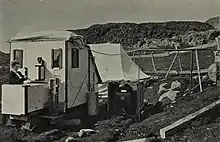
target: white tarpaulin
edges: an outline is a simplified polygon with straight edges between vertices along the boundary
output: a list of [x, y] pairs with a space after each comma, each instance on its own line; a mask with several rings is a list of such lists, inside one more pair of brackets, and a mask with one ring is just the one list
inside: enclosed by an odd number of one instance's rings
[[[127, 54], [120, 44], [115, 44], [106, 43], [102, 44], [94, 44], [90, 45], [90, 47], [92, 51], [92, 53], [95, 58], [95, 62], [99, 73], [102, 80], [102, 82], [115, 81], [119, 81], [121, 80], [128, 81], [128, 80], [132, 82], [137, 80], [140, 79], [150, 78], [150, 76], [142, 72], [138, 65], [133, 62], [133, 61]], [[99, 94], [106, 95], [107, 93], [107, 83], [105, 83], [99, 85]]]
[[114, 44], [107, 43], [103, 44], [94, 44], [90, 45], [90, 47], [92, 51], [92, 53], [95, 58], [95, 62], [98, 69], [98, 71], [103, 82], [109, 81], [112, 80], [131, 80], [129, 81], [136, 80], [146, 78], [147, 78], [151, 77], [149, 76], [142, 72], [142, 71], [137, 64], [134, 63], [131, 58], [127, 55], [125, 51], [121, 46], [120, 44]]

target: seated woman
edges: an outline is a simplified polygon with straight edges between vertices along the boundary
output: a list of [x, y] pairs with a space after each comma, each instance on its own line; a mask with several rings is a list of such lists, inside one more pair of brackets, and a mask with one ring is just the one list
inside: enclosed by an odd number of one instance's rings
[[27, 77], [26, 77], [19, 71], [18, 70], [19, 66], [19, 62], [15, 61], [12, 61], [11, 64], [11, 70], [9, 74], [9, 84], [23, 84], [26, 79], [27, 81]]

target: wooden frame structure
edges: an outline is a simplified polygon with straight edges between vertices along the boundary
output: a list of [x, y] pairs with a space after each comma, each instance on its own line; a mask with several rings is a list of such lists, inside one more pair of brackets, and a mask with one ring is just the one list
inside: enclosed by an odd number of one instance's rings
[[[201, 73], [201, 72], [206, 73], [207, 73], [207, 69], [201, 71], [199, 63], [198, 51], [201, 50], [214, 50], [209, 48], [215, 48], [219, 46], [219, 45], [218, 41], [215, 42], [206, 44], [194, 47], [189, 48], [181, 49], [176, 46], [175, 45], [175, 49], [163, 49], [159, 48], [153, 49], [149, 48], [145, 48], [134, 50], [129, 51], [126, 53], [133, 53], [133, 54], [133, 57], [136, 58], [147, 58], [145, 57], [139, 57], [143, 55], [138, 55], [134, 56], [135, 55], [134, 53], [137, 52], [143, 51], [148, 52], [150, 52], [150, 56], [153, 67], [153, 73], [160, 74], [161, 72], [156, 69], [156, 65], [153, 52], [158, 51], [171, 52], [175, 54], [175, 55], [168, 69], [168, 71], [165, 71], [166, 75], [165, 75], [164, 79], [167, 79], [176, 60], [178, 59], [179, 66], [180, 70], [179, 74], [190, 74], [190, 94], [192, 90], [192, 84], [193, 74], [198, 74], [198, 78], [199, 82], [200, 92], [204, 91], [203, 90], [202, 86]], [[185, 52], [189, 52], [191, 53], [190, 66], [190, 71], [187, 72], [187, 71], [184, 72], [182, 68], [181, 58], [180, 54], [183, 53], [187, 53]], [[196, 67], [197, 67], [196, 71], [193, 70], [194, 62], [193, 64], [194, 57], [196, 61]]]

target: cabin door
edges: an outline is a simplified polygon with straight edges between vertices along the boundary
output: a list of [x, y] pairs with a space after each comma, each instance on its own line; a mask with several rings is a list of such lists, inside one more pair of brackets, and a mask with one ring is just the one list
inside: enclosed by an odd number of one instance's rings
[[77, 43], [74, 41], [76, 43], [70, 42], [68, 44], [68, 61], [67, 59], [68, 65], [68, 79], [67, 83], [68, 87], [68, 99], [67, 97], [68, 103], [68, 108], [70, 108], [83, 104], [87, 102], [87, 95], [88, 89], [87, 85], [88, 77], [88, 54], [87, 49], [83, 48], [80, 48], [81, 44]]

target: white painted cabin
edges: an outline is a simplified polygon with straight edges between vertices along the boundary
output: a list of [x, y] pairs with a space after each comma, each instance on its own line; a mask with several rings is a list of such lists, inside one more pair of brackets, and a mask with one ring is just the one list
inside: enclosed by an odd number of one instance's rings
[[[25, 67], [28, 69], [28, 77], [33, 81], [27, 84], [30, 84], [28, 96], [25, 96], [25, 91], [23, 86], [23, 89], [21, 85], [4, 84], [2, 87], [2, 113], [12, 115], [24, 115], [31, 112], [43, 109], [48, 97], [48, 90], [44, 91], [47, 84], [50, 78], [55, 76], [60, 78], [61, 81], [59, 91], [59, 106], [61, 112], [65, 112], [69, 109], [78, 106], [87, 102], [87, 92], [97, 92], [97, 84], [100, 80], [100, 78], [93, 60], [91, 52], [88, 47], [85, 43], [82, 37], [71, 32], [65, 31], [46, 31], [40, 32], [26, 34], [22, 35], [18, 35], [10, 39], [9, 43], [10, 45], [10, 60], [16, 60], [20, 62], [20, 66], [19, 70], [24, 74]], [[38, 57], [41, 57], [45, 64], [45, 70], [42, 70], [40, 75], [37, 67], [34, 66], [38, 64]], [[29, 101], [25, 102], [25, 97], [27, 97]], [[26, 104], [24, 104], [28, 102], [29, 106]], [[41, 76], [40, 81], [39, 76]]]

